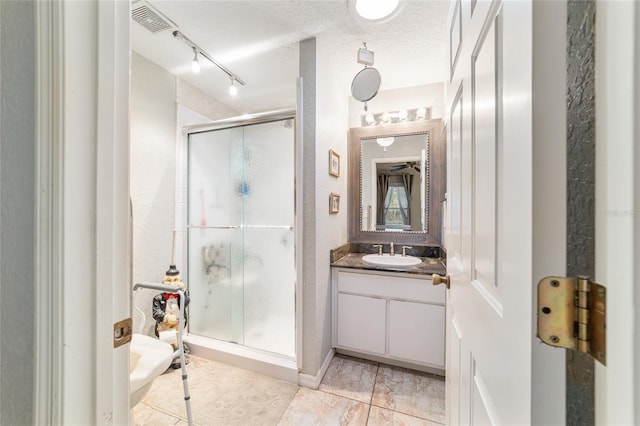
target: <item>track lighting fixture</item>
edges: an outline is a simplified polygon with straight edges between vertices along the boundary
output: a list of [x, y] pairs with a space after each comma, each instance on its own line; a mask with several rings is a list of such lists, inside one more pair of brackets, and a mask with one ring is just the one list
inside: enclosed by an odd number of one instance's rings
[[181, 32], [176, 29], [173, 33], [174, 38], [182, 41], [190, 47], [191, 47], [194, 53], [194, 58], [192, 62], [192, 69], [194, 73], [198, 73], [200, 69], [199, 57], [203, 57], [229, 76], [231, 80], [230, 94], [235, 95], [237, 92], [237, 87], [233, 84], [236, 82], [244, 86], [246, 83], [239, 77], [214, 59], [204, 50]]

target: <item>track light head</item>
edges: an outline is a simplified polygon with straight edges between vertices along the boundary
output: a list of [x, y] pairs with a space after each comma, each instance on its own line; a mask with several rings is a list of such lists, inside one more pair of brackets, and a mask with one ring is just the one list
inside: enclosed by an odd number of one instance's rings
[[229, 88], [229, 92], [231, 96], [236, 96], [238, 92], [238, 90], [236, 86], [234, 84], [235, 81], [232, 77], [231, 82], [231, 84]]
[[201, 68], [198, 57], [198, 52], [194, 46], [193, 50], [194, 54], [194, 58], [192, 62], [192, 72], [196, 74], [200, 72]]

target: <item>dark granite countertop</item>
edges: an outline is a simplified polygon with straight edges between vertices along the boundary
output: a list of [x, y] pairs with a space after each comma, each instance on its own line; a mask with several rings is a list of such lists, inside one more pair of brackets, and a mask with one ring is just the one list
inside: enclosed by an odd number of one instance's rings
[[331, 263], [331, 267], [336, 267], [358, 269], [382, 271], [397, 272], [424, 275], [430, 275], [434, 274], [446, 275], [446, 268], [442, 258], [426, 257], [421, 257], [422, 263], [410, 266], [391, 266], [373, 265], [365, 262], [361, 259], [368, 253], [348, 253]]

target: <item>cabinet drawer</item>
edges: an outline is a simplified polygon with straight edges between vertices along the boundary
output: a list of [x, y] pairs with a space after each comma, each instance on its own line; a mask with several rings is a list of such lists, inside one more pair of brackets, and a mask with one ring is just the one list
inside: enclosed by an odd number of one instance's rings
[[338, 292], [346, 292], [394, 299], [411, 300], [441, 304], [445, 304], [445, 291], [444, 286], [433, 287], [431, 279], [425, 279], [406, 277], [364, 274], [338, 271]]

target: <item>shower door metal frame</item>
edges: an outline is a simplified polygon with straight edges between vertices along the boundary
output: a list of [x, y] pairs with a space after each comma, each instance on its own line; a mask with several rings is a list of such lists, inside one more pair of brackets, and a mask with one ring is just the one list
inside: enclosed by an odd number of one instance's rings
[[[302, 146], [300, 112], [295, 109], [283, 109], [273, 111], [229, 118], [209, 123], [185, 126], [182, 132], [187, 142], [190, 135], [207, 132], [279, 121], [290, 119], [294, 121], [294, 239], [295, 243], [294, 256], [294, 274], [295, 278], [294, 287], [294, 327], [295, 343], [294, 341], [296, 366], [300, 369], [302, 365], [302, 284], [303, 261], [302, 254], [303, 207], [302, 202], [303, 198], [302, 183]], [[187, 232], [189, 228], [212, 228], [210, 227], [190, 226], [188, 213], [182, 225]], [[188, 236], [184, 241], [183, 249], [188, 253]], [[231, 229], [236, 227], [214, 227]], [[277, 225], [269, 228], [279, 228]]]

